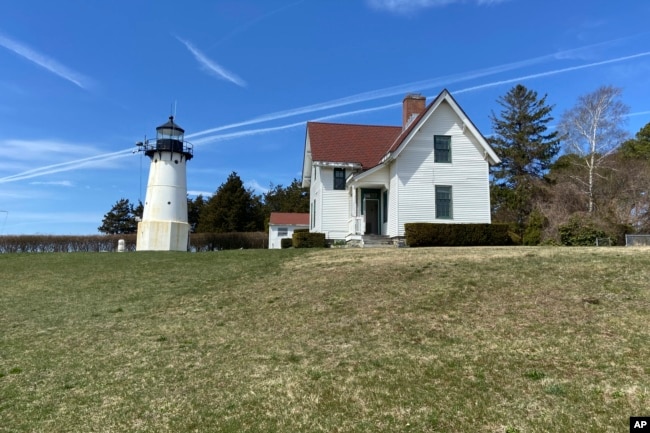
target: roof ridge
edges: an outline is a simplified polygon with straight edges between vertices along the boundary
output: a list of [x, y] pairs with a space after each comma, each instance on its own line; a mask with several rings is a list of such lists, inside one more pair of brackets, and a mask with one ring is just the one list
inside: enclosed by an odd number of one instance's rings
[[348, 126], [370, 127], [389, 128], [401, 128], [401, 126], [395, 125], [375, 125], [355, 123], [350, 123], [330, 122], [308, 121], [307, 124], [333, 125]]

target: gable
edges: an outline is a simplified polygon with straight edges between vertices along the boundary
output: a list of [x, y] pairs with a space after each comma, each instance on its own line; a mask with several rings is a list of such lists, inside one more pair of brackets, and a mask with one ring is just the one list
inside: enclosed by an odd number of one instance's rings
[[476, 145], [478, 150], [482, 152], [484, 158], [492, 165], [500, 163], [500, 160], [487, 141], [453, 98], [447, 90], [443, 90], [415, 120], [397, 138], [390, 147], [382, 162], [392, 159], [397, 158], [412, 139], [435, 114], [438, 109], [443, 105], [450, 108], [457, 117], [461, 123], [463, 132], [471, 137], [471, 141]]

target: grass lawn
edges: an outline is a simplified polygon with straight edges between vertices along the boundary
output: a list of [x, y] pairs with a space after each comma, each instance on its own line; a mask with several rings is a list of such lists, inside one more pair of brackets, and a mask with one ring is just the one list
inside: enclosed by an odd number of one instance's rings
[[650, 416], [650, 249], [616, 248], [518, 248], [333, 249], [329, 250], [243, 250], [208, 253], [132, 253], [0, 254], [0, 432], [521, 432], [628, 432], [630, 416]]

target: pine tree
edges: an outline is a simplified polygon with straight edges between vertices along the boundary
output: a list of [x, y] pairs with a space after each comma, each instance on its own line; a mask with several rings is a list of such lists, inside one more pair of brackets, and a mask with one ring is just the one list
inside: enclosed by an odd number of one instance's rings
[[232, 172], [227, 179], [207, 202], [201, 211], [197, 228], [197, 232], [242, 232], [263, 230], [263, 224], [264, 218], [262, 210], [261, 198], [250, 189], [246, 189], [242, 181], [236, 172]]
[[188, 197], [187, 201], [188, 209], [188, 222], [190, 225], [190, 229], [192, 233], [196, 232], [199, 222], [200, 215], [206, 203], [204, 196], [200, 194], [193, 200]]
[[98, 227], [98, 231], [105, 234], [128, 234], [137, 232], [137, 222], [135, 217], [136, 215], [133, 206], [128, 199], [121, 198], [103, 218], [102, 225]]
[[620, 147], [619, 151], [625, 158], [634, 159], [650, 160], [650, 123], [648, 123], [636, 133], [635, 138], [625, 141]]
[[493, 209], [496, 219], [506, 222], [514, 222], [522, 234], [533, 207], [533, 199], [540, 183], [560, 149], [560, 140], [558, 131], [548, 132], [548, 123], [554, 119], [550, 114], [553, 107], [546, 104], [547, 94], [538, 99], [538, 93], [519, 84], [496, 101], [503, 107], [498, 117], [492, 112], [491, 118], [494, 134], [488, 141], [502, 160], [501, 164], [492, 168], [492, 191]]
[[269, 189], [264, 195], [264, 204], [267, 216], [272, 212], [309, 212], [309, 195], [308, 188], [303, 188], [299, 180], [293, 179], [292, 183], [286, 187], [279, 185], [275, 186], [271, 184]]

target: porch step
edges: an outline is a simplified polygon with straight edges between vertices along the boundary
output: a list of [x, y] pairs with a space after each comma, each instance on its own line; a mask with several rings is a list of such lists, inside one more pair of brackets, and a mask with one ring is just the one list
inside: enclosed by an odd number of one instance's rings
[[378, 235], [363, 235], [363, 248], [384, 247], [393, 247], [394, 245], [392, 240], [388, 236]]

